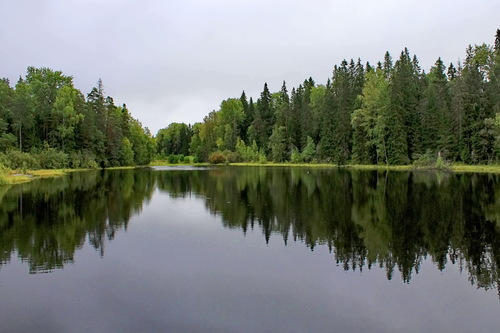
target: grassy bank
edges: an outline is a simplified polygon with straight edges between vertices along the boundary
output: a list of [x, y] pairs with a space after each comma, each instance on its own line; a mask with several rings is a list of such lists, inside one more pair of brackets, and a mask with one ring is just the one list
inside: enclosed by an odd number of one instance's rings
[[148, 165], [151, 166], [206, 166], [211, 165], [208, 163], [193, 163], [183, 162], [175, 163], [171, 163], [167, 160], [154, 160]]
[[500, 173], [500, 165], [474, 165], [452, 164], [440, 169], [432, 166], [397, 165], [348, 165], [340, 166], [333, 164], [315, 164], [301, 163], [297, 164], [293, 163], [271, 163], [264, 163], [266, 164], [258, 163], [231, 163], [230, 166], [253, 166], [260, 167], [258, 166], [281, 167], [285, 166], [288, 167], [302, 167], [325, 168], [332, 168], [336, 167], [359, 170], [380, 170], [403, 171], [412, 171], [419, 170], [423, 171], [428, 170], [441, 170], [461, 173], [465, 172], [472, 173]]
[[[282, 163], [252, 163], [247, 162], [243, 163], [230, 163], [229, 166], [242, 167], [297, 167], [320, 168], [338, 168], [336, 167], [358, 170], [389, 170], [394, 171], [437, 170], [433, 167], [419, 167], [411, 165], [390, 166], [384, 165], [351, 165], [339, 166], [334, 164]], [[38, 178], [57, 177], [65, 175], [70, 172], [84, 171], [89, 169], [44, 169], [40, 170], [31, 170], [23, 172], [16, 170], [11, 171], [7, 170], [0, 171], [0, 185], [8, 185], [28, 182]], [[445, 171], [460, 173], [496, 173], [500, 174], [500, 165], [472, 165], [454, 164], [446, 167]], [[210, 163], [177, 163], [173, 164], [166, 161], [157, 161], [152, 162], [149, 166], [206, 166]], [[108, 169], [132, 169], [137, 167], [132, 166], [130, 167], [117, 167]]]
[[29, 182], [35, 179], [41, 178], [58, 177], [63, 176], [70, 172], [84, 171], [90, 169], [42, 169], [40, 170], [29, 170], [24, 172], [24, 173], [18, 170], [9, 171], [5, 171], [0, 174], [0, 185], [7, 185], [23, 183]]
[[392, 170], [407, 171], [411, 170], [422, 169], [410, 165], [406, 166], [398, 166], [376, 165], [347, 165], [339, 166], [335, 164], [321, 163], [276, 163], [272, 162], [261, 164], [263, 163], [254, 163], [247, 162], [243, 163], [231, 163], [230, 166], [258, 166], [281, 167], [301, 167], [324, 168], [343, 168], [365, 170]]
[[500, 165], [464, 165], [459, 164], [455, 165], [452, 165], [451, 168], [452, 171], [462, 173], [466, 172], [475, 173], [500, 173]]

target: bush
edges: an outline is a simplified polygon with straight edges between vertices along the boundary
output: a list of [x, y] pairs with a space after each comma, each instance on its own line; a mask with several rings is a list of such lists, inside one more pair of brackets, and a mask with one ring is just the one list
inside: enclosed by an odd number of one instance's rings
[[417, 154], [414, 156], [414, 160], [413, 164], [416, 166], [421, 167], [430, 167], [434, 165], [436, 161], [434, 154], [431, 150], [427, 150], [425, 154]]
[[266, 164], [268, 162], [266, 157], [265, 153], [261, 151], [259, 154], [259, 158], [258, 163], [262, 164]]
[[39, 162], [42, 169], [59, 169], [68, 167], [69, 163], [69, 156], [65, 153], [57, 150], [53, 148], [47, 148], [36, 154]]
[[431, 150], [427, 150], [425, 154], [420, 155], [416, 155], [416, 160], [412, 163], [416, 166], [420, 167], [424, 167], [435, 168], [441, 170], [446, 170], [450, 169], [450, 165], [445, 160], [442, 153], [440, 152], [437, 153], [437, 158], [436, 156]]
[[256, 143], [255, 140], [253, 142], [251, 146], [246, 146], [245, 142], [243, 140], [239, 139], [238, 140], [236, 146], [236, 161], [251, 162], [258, 162], [259, 160], [260, 154]]
[[301, 163], [305, 160], [304, 159], [302, 155], [295, 146], [292, 147], [291, 158], [291, 162], [294, 163]]
[[208, 158], [209, 163], [214, 164], [221, 164], [226, 163], [226, 159], [225, 155], [221, 152], [220, 151], [216, 151], [212, 153], [211, 153]]
[[93, 169], [98, 168], [98, 164], [96, 160], [95, 156], [91, 151], [85, 150], [81, 152], [72, 152], [69, 158], [69, 164], [71, 168], [76, 168]]
[[438, 157], [436, 161], [435, 167], [440, 170], [448, 170], [450, 169], [450, 165], [442, 158], [441, 154], [438, 154]]
[[225, 158], [225, 162], [228, 163], [234, 163], [238, 161], [238, 154], [232, 151], [227, 150], [223, 152], [223, 154]]
[[5, 154], [1, 154], [3, 155], [1, 159], [3, 164], [7, 167], [11, 169], [39, 169], [40, 165], [39, 160], [33, 154], [21, 152], [16, 150], [10, 150]]
[[5, 176], [5, 171], [6, 173], [7, 169], [1, 162], [0, 165], [0, 186], [3, 185], [7, 185], [8, 183], [8, 182]]
[[0, 186], [9, 184], [3, 172], [3, 171], [0, 170]]
[[179, 159], [177, 155], [174, 155], [172, 154], [168, 156], [168, 162], [171, 164], [177, 164], [179, 161]]

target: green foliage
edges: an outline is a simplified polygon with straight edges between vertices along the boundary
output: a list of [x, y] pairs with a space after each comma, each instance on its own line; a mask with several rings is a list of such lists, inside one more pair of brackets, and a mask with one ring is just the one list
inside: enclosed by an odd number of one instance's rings
[[257, 102], [257, 106], [254, 120], [252, 124], [255, 135], [248, 134], [250, 141], [255, 139], [259, 147], [266, 150], [269, 149], [269, 137], [271, 136], [274, 123], [275, 123], [275, 112], [272, 95], [268, 88], [267, 83], [265, 83], [264, 88]]
[[290, 159], [292, 163], [303, 163], [305, 162], [310, 163], [316, 161], [316, 146], [312, 138], [308, 136], [307, 139], [307, 144], [304, 148], [302, 152], [299, 152], [298, 148], [294, 146], [292, 146], [291, 157]]
[[61, 150], [65, 151], [65, 142], [68, 138], [73, 136], [75, 126], [83, 120], [84, 116], [76, 113], [75, 108], [76, 100], [78, 97], [79, 92], [75, 89], [69, 86], [65, 86], [57, 91], [56, 98], [51, 112], [53, 120], [58, 124], [54, 126], [54, 131], [49, 133], [53, 143], [58, 145]]
[[[7, 80], [0, 80], [0, 152], [4, 152], [9, 164], [19, 168], [37, 168], [78, 167], [115, 166], [139, 164], [148, 164], [156, 150], [155, 141], [147, 129], [143, 128], [139, 121], [132, 118], [126, 106], [115, 106], [111, 97], [104, 97], [102, 81], [88, 94], [86, 100], [81, 92], [73, 87], [72, 77], [63, 75], [61, 71], [54, 71], [48, 68], [40, 68], [28, 67], [26, 79], [20, 78], [15, 87], [11, 88]], [[20, 152], [28, 152], [32, 155], [16, 155], [10, 151], [15, 148]], [[36, 158], [36, 162], [30, 161], [31, 157]]]
[[245, 162], [258, 162], [260, 158], [260, 155], [259, 150], [255, 141], [254, 140], [251, 146], [246, 146], [245, 142], [243, 140], [239, 139], [237, 141], [236, 147], [236, 151], [238, 158], [238, 160]]
[[436, 157], [432, 150], [428, 149], [425, 154], [416, 154], [414, 157], [413, 165], [420, 167], [430, 167], [436, 164]]
[[69, 156], [63, 152], [47, 146], [43, 150], [39, 151], [36, 155], [41, 169], [58, 169], [67, 168], [69, 165]]
[[299, 151], [297, 147], [293, 146], [292, 148], [291, 157], [291, 162], [294, 163], [300, 163], [304, 162], [303, 156], [302, 155]]
[[23, 168], [34, 169], [38, 169], [42, 166], [36, 154], [24, 153], [17, 150], [9, 150], [4, 154], [0, 154], [0, 158], [5, 166], [11, 169], [19, 169]]
[[219, 110], [216, 114], [216, 120], [215, 131], [217, 138], [216, 140], [218, 149], [223, 150], [234, 150], [237, 142], [237, 138], [241, 136], [239, 132], [240, 127], [244, 120], [245, 115], [243, 112], [243, 106], [241, 100], [232, 98], [234, 99], [228, 99], [222, 102]]
[[77, 168], [94, 169], [98, 168], [98, 163], [97, 165], [95, 154], [88, 150], [82, 150], [84, 151], [72, 152], [69, 157], [70, 167], [73, 168]]
[[214, 152], [213, 152], [209, 155], [208, 160], [210, 164], [223, 164], [227, 162], [226, 157], [221, 151], [216, 151]]
[[122, 141], [122, 146], [120, 150], [120, 159], [121, 165], [129, 166], [130, 165], [134, 165], [134, 151], [132, 147], [132, 145], [128, 138], [124, 137]]
[[8, 168], [3, 164], [2, 159], [3, 161], [2, 154], [0, 154], [0, 186], [9, 184], [8, 179], [7, 181], [6, 175], [5, 175], [8, 170]]
[[361, 164], [387, 164], [387, 149], [386, 145], [387, 131], [387, 115], [390, 101], [388, 93], [388, 82], [382, 69], [369, 70], [365, 75], [365, 84], [363, 88], [362, 94], [357, 97], [361, 103], [361, 107], [353, 112], [351, 116], [351, 123], [353, 130], [353, 162]]
[[8, 123], [0, 117], [0, 151], [4, 151], [11, 148], [15, 147], [16, 142], [16, 138], [13, 134], [8, 132]]
[[262, 149], [259, 154], [259, 158], [258, 163], [262, 164], [266, 164], [268, 161], [265, 153]]
[[445, 161], [441, 155], [442, 154], [438, 154], [438, 156], [435, 165], [436, 169], [441, 170], [450, 170], [451, 167], [450, 164]]
[[285, 126], [276, 126], [273, 130], [272, 134], [269, 139], [269, 147], [271, 150], [271, 159], [276, 162], [282, 162], [287, 160], [286, 143], [285, 130]]
[[224, 164], [233, 163], [238, 161], [238, 157], [237, 153], [227, 150], [226, 150], [222, 152], [220, 151], [216, 151], [210, 154], [208, 160], [209, 164]]
[[311, 162], [315, 159], [316, 155], [316, 146], [313, 140], [309, 135], [307, 138], [307, 143], [305, 147], [302, 152], [302, 157], [303, 161], [307, 162]]
[[228, 150], [227, 150], [222, 153], [224, 154], [226, 163], [233, 163], [238, 162], [238, 156], [235, 152]]
[[157, 134], [155, 138], [157, 147], [157, 153], [166, 156], [173, 154], [177, 155], [180, 154], [189, 155], [189, 146], [193, 135], [191, 127], [183, 123], [173, 123], [163, 129], [160, 129]]
[[4, 174], [0, 172], [0, 186], [4, 185], [8, 185], [9, 183], [7, 179]]
[[387, 142], [388, 164], [407, 164], [410, 160], [411, 155], [418, 151], [418, 140], [415, 133], [419, 125], [417, 116], [418, 94], [418, 85], [419, 73], [414, 62], [411, 59], [408, 49], [405, 48], [401, 53], [400, 57], [396, 62], [390, 78], [390, 104], [387, 116]]
[[168, 157], [168, 162], [171, 164], [177, 164], [179, 162], [178, 155], [176, 155], [170, 154]]

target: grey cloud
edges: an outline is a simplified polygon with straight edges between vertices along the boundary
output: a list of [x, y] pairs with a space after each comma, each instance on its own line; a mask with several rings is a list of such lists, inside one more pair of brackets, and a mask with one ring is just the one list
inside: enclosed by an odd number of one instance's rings
[[310, 76], [318, 83], [325, 83], [334, 65], [345, 59], [356, 58], [373, 63], [382, 59], [387, 49], [395, 59], [405, 46], [418, 56], [423, 69], [427, 70], [440, 55], [447, 64], [462, 58], [467, 44], [492, 43], [498, 24], [499, 2], [492, 0], [479, 0], [475, 2], [439, 1], [358, 0], [349, 2], [333, 0], [300, 1], [296, 0], [212, 1], [135, 1], [59, 0], [49, 1], [21, 0], [4, 2], [0, 15], [4, 28], [0, 32], [0, 74], [15, 82], [19, 75], [24, 75], [28, 66], [51, 67], [74, 77], [76, 86], [85, 93], [89, 92], [99, 77], [103, 79], [106, 92], [114, 98], [117, 104], [126, 103], [132, 113], [154, 132], [174, 121], [193, 123], [218, 107], [222, 99], [239, 96], [243, 90], [256, 99], [266, 81], [273, 92], [280, 89], [282, 81], [286, 80], [289, 90]]

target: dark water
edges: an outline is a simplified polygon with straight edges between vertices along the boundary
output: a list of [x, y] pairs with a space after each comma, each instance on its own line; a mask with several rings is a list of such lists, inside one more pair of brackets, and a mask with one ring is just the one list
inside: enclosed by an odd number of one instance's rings
[[500, 256], [500, 177], [494, 175], [421, 172], [382, 172], [323, 169], [250, 168], [178, 169], [158, 168], [154, 169], [75, 172], [64, 178], [40, 180], [29, 184], [0, 189], [0, 332], [500, 332], [499, 278]]

